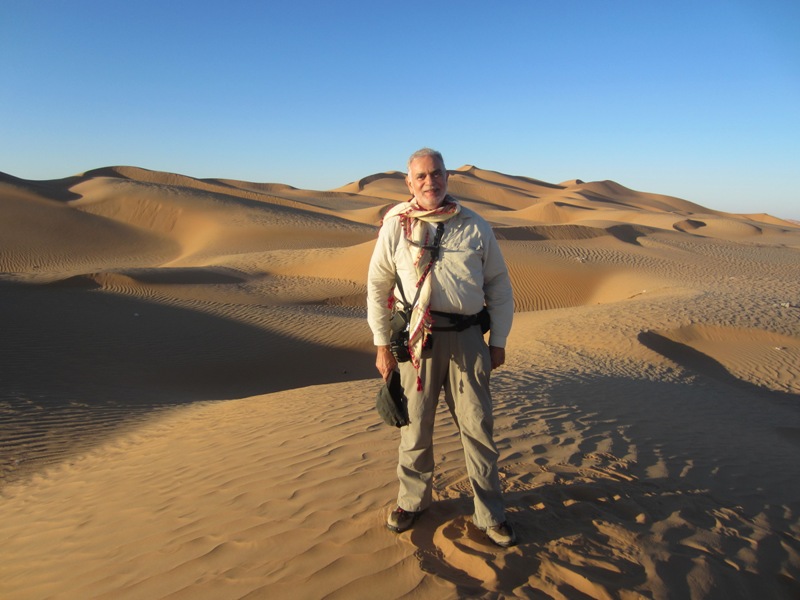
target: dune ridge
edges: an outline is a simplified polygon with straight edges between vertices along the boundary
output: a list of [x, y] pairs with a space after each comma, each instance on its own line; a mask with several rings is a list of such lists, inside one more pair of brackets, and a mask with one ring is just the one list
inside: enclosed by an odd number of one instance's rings
[[437, 417], [435, 503], [411, 531], [395, 537], [382, 526], [394, 499], [397, 432], [381, 423], [372, 405], [379, 386], [365, 314], [366, 271], [381, 217], [392, 204], [409, 197], [401, 172], [376, 173], [330, 191], [303, 190], [280, 184], [197, 178], [122, 166], [100, 168], [60, 180], [29, 181], [0, 173], [0, 442], [0, 598], [614, 598], [793, 599], [800, 596], [800, 484], [795, 463], [800, 441], [800, 225], [765, 214], [731, 214], [660, 194], [636, 191], [614, 181], [550, 183], [466, 165], [450, 172], [451, 194], [492, 222], [511, 273], [517, 307], [506, 366], [492, 374], [500, 468], [510, 516], [521, 542], [507, 551], [489, 545], [470, 522], [471, 501], [457, 431], [444, 406]]

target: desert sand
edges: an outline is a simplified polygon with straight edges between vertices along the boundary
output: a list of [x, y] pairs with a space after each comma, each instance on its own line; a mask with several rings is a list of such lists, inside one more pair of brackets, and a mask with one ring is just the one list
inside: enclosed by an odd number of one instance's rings
[[322, 598], [797, 599], [800, 588], [800, 225], [763, 214], [728, 214], [681, 199], [636, 191], [611, 181], [550, 183], [466, 166], [451, 172], [450, 192], [492, 222], [512, 274], [517, 306], [506, 365], [492, 374], [501, 475], [518, 546], [505, 550], [490, 545], [470, 522], [471, 500], [457, 430], [442, 407], [436, 433], [435, 504], [410, 531], [396, 536], [383, 527], [396, 495], [395, 465], [398, 431], [382, 424], [373, 406], [378, 380], [365, 306], [365, 275], [382, 213], [407, 196], [401, 172], [379, 173], [330, 192], [302, 190], [283, 185], [193, 178], [130, 167], [107, 167], [62, 180], [30, 181], [0, 174], [0, 598], [11, 599]]

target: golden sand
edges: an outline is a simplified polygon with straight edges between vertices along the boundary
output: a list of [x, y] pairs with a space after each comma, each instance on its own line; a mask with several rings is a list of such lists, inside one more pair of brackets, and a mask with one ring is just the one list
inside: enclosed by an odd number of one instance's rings
[[465, 166], [451, 173], [450, 192], [492, 222], [511, 271], [518, 306], [505, 366], [493, 375], [500, 468], [510, 516], [521, 543], [507, 551], [490, 545], [470, 523], [471, 498], [457, 432], [445, 409], [437, 420], [435, 503], [409, 532], [394, 536], [383, 527], [394, 498], [397, 431], [382, 425], [373, 405], [379, 384], [365, 312], [366, 271], [382, 212], [406, 195], [402, 173], [380, 173], [327, 193], [227, 180], [204, 180], [128, 167], [105, 168], [62, 180], [35, 183], [0, 174], [0, 597], [7, 599], [73, 598], [331, 598], [796, 599], [800, 588], [800, 226], [771, 216], [727, 214], [668, 196], [638, 192], [609, 181], [549, 183]]

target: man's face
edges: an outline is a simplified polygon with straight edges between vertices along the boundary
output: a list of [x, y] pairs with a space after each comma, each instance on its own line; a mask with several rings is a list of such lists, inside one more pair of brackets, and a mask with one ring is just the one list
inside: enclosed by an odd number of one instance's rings
[[447, 182], [448, 176], [442, 161], [432, 156], [425, 156], [414, 159], [410, 164], [406, 181], [410, 192], [413, 194], [421, 208], [428, 209], [434, 209], [441, 205], [447, 193]]

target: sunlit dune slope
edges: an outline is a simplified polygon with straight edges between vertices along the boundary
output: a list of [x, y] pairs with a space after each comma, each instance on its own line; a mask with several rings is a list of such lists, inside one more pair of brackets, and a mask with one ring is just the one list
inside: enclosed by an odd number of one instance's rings
[[794, 600], [800, 596], [800, 488], [795, 460], [800, 442], [800, 226], [766, 214], [735, 215], [610, 181], [553, 183], [465, 166], [450, 172], [450, 193], [491, 222], [511, 273], [516, 312], [503, 367], [492, 373], [495, 432], [507, 514], [520, 539], [514, 549], [492, 547], [470, 521], [471, 497], [457, 426], [443, 405], [437, 415], [434, 502], [409, 532], [396, 536], [385, 530], [386, 513], [394, 506], [398, 430], [383, 426], [373, 406], [379, 382], [365, 304], [367, 268], [383, 214], [395, 203], [409, 199], [403, 173], [389, 170], [329, 191], [302, 190], [279, 184], [196, 178], [129, 167], [108, 167], [53, 181], [28, 181], [0, 174], [0, 597], [11, 600], [41, 598], [414, 598], [421, 600], [473, 598], [767, 598]]

